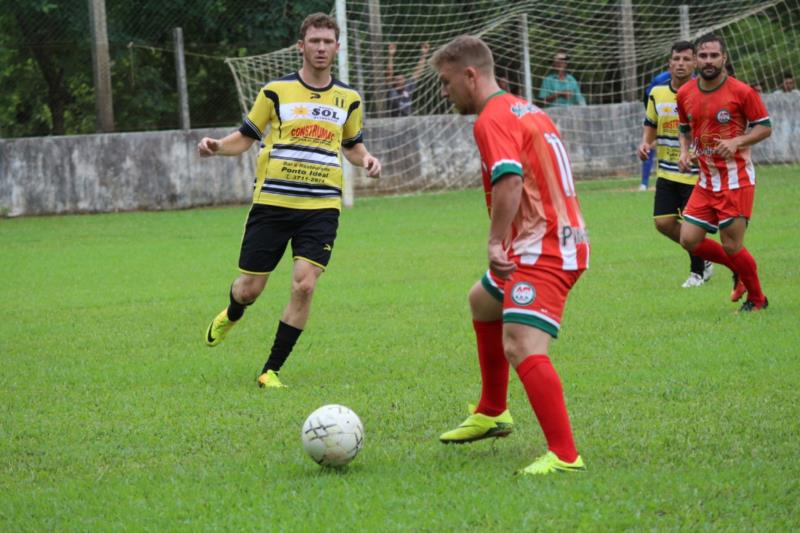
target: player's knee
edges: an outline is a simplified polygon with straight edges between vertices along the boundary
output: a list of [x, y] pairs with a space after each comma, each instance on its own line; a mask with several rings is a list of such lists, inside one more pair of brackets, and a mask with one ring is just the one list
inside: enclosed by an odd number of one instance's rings
[[234, 297], [236, 301], [242, 304], [251, 304], [258, 298], [262, 291], [264, 287], [260, 287], [251, 285], [245, 285], [239, 287], [237, 291], [235, 292]]
[[668, 236], [672, 235], [674, 230], [674, 226], [677, 222], [672, 218], [658, 218], [654, 220], [656, 229], [662, 234]]
[[722, 242], [722, 246], [725, 252], [729, 256], [737, 254], [743, 247], [741, 242]]
[[307, 300], [312, 297], [316, 283], [316, 279], [312, 276], [307, 276], [305, 277], [293, 280], [292, 287], [292, 294], [295, 299]]
[[686, 250], [690, 252], [694, 251], [695, 248], [699, 245], [700, 241], [693, 236], [692, 235], [688, 235], [682, 232], [679, 241], [681, 246]]
[[233, 292], [234, 299], [239, 303], [247, 305], [252, 304], [259, 296], [263, 290], [265, 285], [265, 280], [248, 278], [240, 278], [234, 283]]

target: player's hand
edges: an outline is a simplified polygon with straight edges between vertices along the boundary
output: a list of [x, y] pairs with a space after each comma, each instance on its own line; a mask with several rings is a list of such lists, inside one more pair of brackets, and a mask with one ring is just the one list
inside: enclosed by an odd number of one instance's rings
[[503, 247], [502, 243], [497, 243], [489, 242], [488, 249], [489, 269], [496, 275], [502, 279], [506, 279], [516, 270], [516, 266], [513, 262], [509, 261], [506, 251]]
[[363, 166], [366, 171], [368, 176], [374, 178], [379, 178], [382, 169], [380, 161], [372, 155], [366, 155], [363, 160]]
[[640, 160], [645, 161], [649, 158], [649, 154], [651, 149], [651, 145], [643, 141], [638, 148], [637, 154]]
[[718, 155], [726, 159], [730, 159], [734, 157], [735, 153], [738, 151], [740, 144], [736, 139], [721, 139], [717, 141], [716, 149], [715, 150]]
[[678, 162], [678, 166], [680, 171], [684, 173], [688, 173], [691, 168], [691, 162], [692, 156], [687, 152], [681, 152]]
[[423, 56], [427, 56], [427, 55], [429, 52], [430, 48], [430, 44], [427, 42], [426, 42], [421, 45], [420, 49]]
[[213, 156], [219, 151], [220, 147], [220, 142], [219, 140], [207, 137], [203, 137], [197, 146], [199, 155], [202, 157], [208, 157]]
[[396, 53], [397, 49], [397, 45], [394, 43], [389, 43], [388, 48], [388, 53], [390, 56], [394, 56]]

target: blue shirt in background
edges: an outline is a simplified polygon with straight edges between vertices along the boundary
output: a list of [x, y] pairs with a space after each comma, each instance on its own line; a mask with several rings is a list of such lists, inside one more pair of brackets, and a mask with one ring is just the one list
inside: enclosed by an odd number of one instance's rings
[[[545, 107], [563, 107], [575, 105], [586, 105], [585, 99], [581, 93], [579, 85], [576, 79], [571, 74], [566, 74], [564, 79], [560, 79], [557, 73], [551, 73], [545, 77], [539, 92], [539, 99], [543, 101]], [[571, 93], [571, 98], [565, 98], [560, 96], [551, 102], [546, 102], [545, 99], [549, 96], [555, 93], [565, 92], [568, 91]]]

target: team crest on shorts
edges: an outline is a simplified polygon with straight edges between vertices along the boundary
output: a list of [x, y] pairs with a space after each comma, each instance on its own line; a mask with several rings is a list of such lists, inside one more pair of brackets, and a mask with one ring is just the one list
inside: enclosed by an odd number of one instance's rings
[[516, 304], [525, 306], [533, 302], [536, 296], [536, 290], [530, 283], [524, 282], [518, 282], [513, 287], [511, 293], [511, 299]]
[[726, 124], [731, 121], [731, 117], [730, 112], [725, 109], [721, 109], [717, 114], [716, 117], [717, 121], [721, 124]]

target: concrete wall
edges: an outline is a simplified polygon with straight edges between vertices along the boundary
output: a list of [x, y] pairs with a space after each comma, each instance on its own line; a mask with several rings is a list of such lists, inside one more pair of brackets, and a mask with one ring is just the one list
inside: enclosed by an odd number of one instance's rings
[[[0, 140], [0, 213], [11, 216], [83, 212], [99, 212], [145, 209], [171, 209], [249, 201], [253, 183], [255, 148], [244, 157], [200, 159], [196, 154], [196, 144], [202, 136], [221, 137], [231, 129], [213, 130], [169, 131]], [[358, 175], [354, 181], [356, 196], [475, 186], [480, 183], [479, 160], [472, 136], [473, 117], [456, 117], [448, 115], [371, 120], [364, 126], [368, 149], [382, 159], [385, 175], [378, 181]], [[581, 178], [636, 174], [641, 166], [634, 154], [641, 137], [642, 106], [639, 102], [612, 105], [564, 108], [550, 112], [562, 133], [573, 164], [575, 175]], [[768, 94], [764, 98], [773, 120], [774, 130], [771, 138], [755, 147], [754, 158], [757, 163], [800, 162], [800, 95]]]

